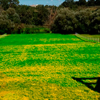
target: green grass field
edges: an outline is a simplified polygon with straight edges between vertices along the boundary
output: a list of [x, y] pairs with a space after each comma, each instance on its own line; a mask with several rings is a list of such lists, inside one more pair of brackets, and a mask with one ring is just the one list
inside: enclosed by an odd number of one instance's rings
[[[99, 100], [100, 98], [100, 93], [97, 92], [92, 89], [94, 88], [96, 84], [92, 84], [93, 82], [96, 83], [97, 79], [94, 77], [100, 77], [100, 43], [93, 43], [85, 42], [79, 39], [73, 35], [50, 34], [22, 34], [20, 35], [16, 34], [14, 35], [10, 35], [0, 39], [0, 100]], [[83, 81], [81, 82], [77, 81], [72, 77], [79, 78]], [[86, 84], [82, 84], [84, 83], [89, 83], [93, 88], [89, 88]], [[87, 78], [86, 80], [82, 78]], [[95, 79], [90, 79], [88, 78], [93, 78]]]

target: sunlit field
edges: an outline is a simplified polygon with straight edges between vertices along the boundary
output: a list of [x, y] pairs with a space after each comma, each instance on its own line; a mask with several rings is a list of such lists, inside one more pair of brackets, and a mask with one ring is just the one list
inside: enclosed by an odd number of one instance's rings
[[9, 35], [0, 39], [0, 100], [100, 100], [100, 94], [99, 92], [94, 90], [97, 81], [97, 77], [100, 77], [100, 43], [93, 43], [85, 42], [79, 39], [74, 35], [49, 34], [22, 34], [20, 35], [16, 34], [14, 35]]

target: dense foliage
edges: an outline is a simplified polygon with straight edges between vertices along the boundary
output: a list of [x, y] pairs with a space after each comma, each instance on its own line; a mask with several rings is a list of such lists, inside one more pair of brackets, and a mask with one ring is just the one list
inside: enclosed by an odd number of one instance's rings
[[[38, 5], [37, 7], [33, 7], [24, 5], [20, 5], [13, 7], [9, 7], [8, 9], [4, 10], [3, 6], [0, 6], [0, 34], [6, 33], [10, 34], [8, 33], [23, 33], [24, 30], [24, 33], [28, 31], [29, 30], [28, 34], [29, 33], [33, 32], [31, 33], [33, 33], [37, 31], [39, 32], [42, 30], [39, 28], [37, 30], [37, 26], [40, 26], [38, 27], [42, 26], [48, 21], [49, 21], [50, 10], [51, 10], [49, 6]], [[45, 28], [44, 31], [45, 32], [49, 30], [50, 29]], [[43, 28], [42, 31], [43, 33]]]
[[[40, 33], [49, 32], [49, 33], [52, 31], [53, 32], [66, 34], [67, 33], [72, 33], [76, 32], [83, 33], [89, 33], [100, 34], [100, 8], [99, 6], [95, 9], [88, 9], [80, 10], [83, 8], [78, 8], [78, 6], [82, 4], [83, 5], [87, 6], [85, 2], [85, 0], [79, 0], [79, 2], [76, 2], [72, 0], [67, 0], [58, 7], [54, 6], [42, 5], [38, 5], [35, 7], [24, 5], [19, 5], [19, 1], [17, 0], [0, 0], [0, 34], [9, 33], [7, 34], [16, 33], [21, 34], [28, 33], [26, 34], [35, 33], [42, 32]], [[91, 0], [87, 2], [90, 2], [92, 5], [92, 1]], [[99, 1], [97, 0], [95, 1], [99, 4]], [[47, 28], [42, 28], [41, 30], [41, 27], [45, 27]], [[51, 29], [51, 31], [49, 30]], [[96, 3], [95, 4], [96, 6]]]
[[76, 12], [72, 10], [70, 10], [66, 8], [61, 8], [58, 12], [58, 13], [54, 22], [54, 23], [51, 28], [53, 32], [60, 33], [58, 32], [65, 34], [69, 33], [73, 33], [77, 32], [82, 33], [99, 34], [100, 34], [100, 9], [96, 10], [97, 11], [93, 11], [89, 9], [88, 9], [77, 11]]
[[[15, 24], [17, 21], [21, 21], [20, 20], [18, 15], [13, 8], [9, 8], [9, 9], [5, 11], [2, 11], [1, 15], [0, 13], [0, 34], [7, 33], [11, 33], [15, 26]], [[15, 23], [14, 24], [14, 22], [15, 22]]]
[[100, 0], [87, 0], [89, 1], [85, 0], [81, 0], [77, 1], [73, 0], [66, 0], [59, 6], [64, 7], [77, 8], [79, 6], [100, 6]]
[[19, 4], [19, 0], [0, 0], [0, 4], [3, 8], [4, 9], [6, 10], [7, 9], [10, 7], [14, 7], [18, 5]]

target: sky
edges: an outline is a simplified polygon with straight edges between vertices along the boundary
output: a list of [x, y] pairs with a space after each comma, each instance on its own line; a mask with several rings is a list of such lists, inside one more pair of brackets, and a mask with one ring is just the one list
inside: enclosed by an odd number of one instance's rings
[[32, 4], [36, 5], [40, 4], [45, 5], [54, 5], [58, 6], [66, 0], [19, 0], [20, 4], [25, 5], [34, 5]]

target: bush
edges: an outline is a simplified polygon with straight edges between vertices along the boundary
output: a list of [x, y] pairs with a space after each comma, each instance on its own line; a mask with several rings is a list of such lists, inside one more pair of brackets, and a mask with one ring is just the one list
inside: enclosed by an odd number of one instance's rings
[[41, 27], [35, 27], [37, 26], [30, 27], [26, 26], [25, 30], [24, 28], [24, 33], [28, 34], [41, 33], [50, 33], [50, 29]]
[[44, 30], [45, 33], [50, 33], [50, 29], [47, 28], [45, 29]]
[[31, 29], [29, 28], [25, 28], [25, 32], [26, 34], [30, 34], [31, 33]]

